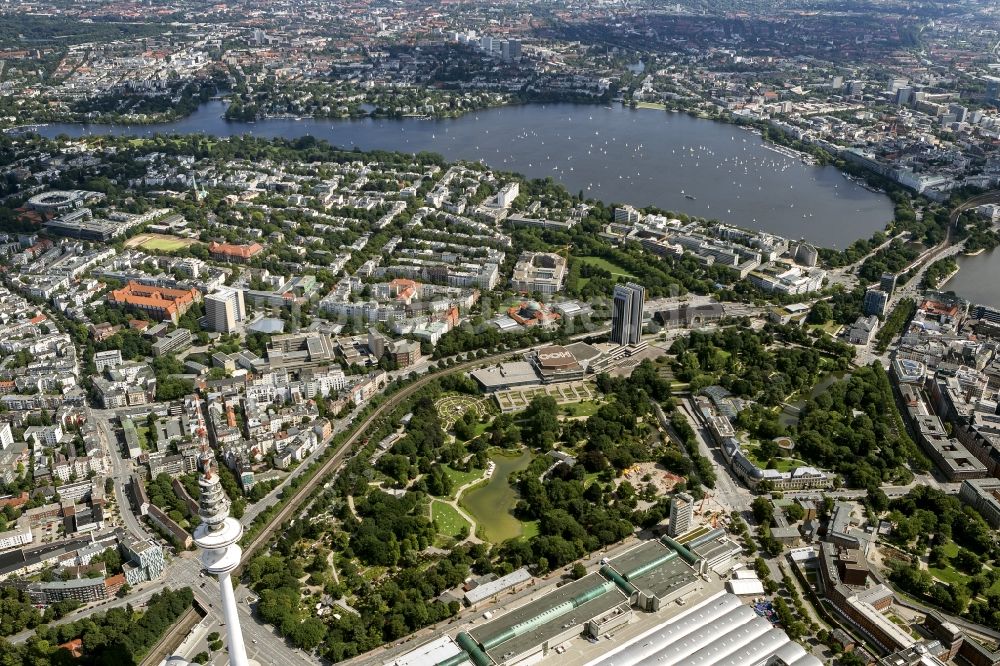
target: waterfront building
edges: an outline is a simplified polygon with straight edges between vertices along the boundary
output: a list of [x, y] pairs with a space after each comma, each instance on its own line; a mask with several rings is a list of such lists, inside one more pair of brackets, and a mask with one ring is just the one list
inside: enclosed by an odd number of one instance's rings
[[815, 267], [818, 261], [818, 251], [815, 246], [801, 241], [797, 247], [795, 253], [795, 261], [802, 265], [810, 268]]
[[509, 208], [519, 195], [519, 184], [515, 181], [504, 186], [498, 193], [496, 197], [496, 203], [498, 208]]
[[628, 225], [639, 223], [642, 219], [642, 213], [630, 205], [625, 205], [614, 209], [614, 220], [616, 224], [630, 224]]

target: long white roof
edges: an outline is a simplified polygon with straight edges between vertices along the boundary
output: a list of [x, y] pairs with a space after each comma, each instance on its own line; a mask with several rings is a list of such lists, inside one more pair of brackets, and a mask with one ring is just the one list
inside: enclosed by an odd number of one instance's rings
[[586, 666], [756, 666], [767, 663], [770, 658], [777, 657], [788, 666], [821, 666], [821, 662], [789, 639], [783, 631], [772, 626], [732, 594], [724, 593], [713, 597], [604, 656], [591, 662]]
[[645, 633], [632, 642], [623, 646], [599, 659], [593, 661], [586, 666], [626, 666], [637, 663], [643, 659], [660, 651], [663, 645], [670, 645], [709, 622], [728, 613], [742, 605], [738, 598], [733, 595], [720, 594], [690, 609], [682, 615]]

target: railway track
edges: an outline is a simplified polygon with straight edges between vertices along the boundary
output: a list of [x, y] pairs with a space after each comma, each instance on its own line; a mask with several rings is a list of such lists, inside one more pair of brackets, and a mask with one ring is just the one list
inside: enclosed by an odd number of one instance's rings
[[347, 460], [354, 445], [362, 439], [364, 434], [375, 421], [386, 413], [390, 412], [415, 393], [437, 378], [458, 372], [462, 372], [478, 366], [491, 364], [510, 356], [525, 352], [532, 348], [518, 349], [478, 359], [467, 361], [438, 372], [426, 374], [392, 395], [369, 415], [340, 446], [337, 450], [308, 481], [297, 489], [294, 496], [284, 504], [272, 521], [248, 544], [244, 547], [241, 567], [262, 547], [270, 540], [276, 530], [301, 507], [301, 501]]

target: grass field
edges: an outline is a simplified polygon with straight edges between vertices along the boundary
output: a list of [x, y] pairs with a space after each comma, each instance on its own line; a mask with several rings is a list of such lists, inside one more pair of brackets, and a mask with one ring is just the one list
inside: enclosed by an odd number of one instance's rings
[[574, 403], [565, 404], [559, 406], [560, 412], [573, 417], [591, 416], [595, 414], [603, 403], [591, 400]]
[[473, 427], [473, 431], [474, 433], [472, 439], [474, 439], [485, 433], [490, 426], [492, 424], [490, 423], [477, 422]]
[[143, 425], [137, 425], [136, 429], [138, 436], [140, 447], [144, 450], [150, 450], [149, 433], [149, 428]]
[[446, 475], [451, 478], [453, 486], [452, 498], [455, 491], [463, 485], [476, 480], [482, 477], [483, 470], [474, 470], [470, 472], [465, 472], [456, 470], [447, 465], [443, 468]]
[[824, 324], [813, 324], [809, 325], [810, 331], [817, 329], [821, 330], [833, 336], [837, 336], [843, 327], [842, 325], [832, 321]]
[[[952, 566], [948, 566], [947, 568], [943, 569], [932, 567], [928, 567], [928, 571], [934, 578], [950, 584], [956, 582], [967, 583], [971, 580], [970, 576]], [[953, 542], [950, 542], [943, 547], [946, 556], [950, 558], [955, 557], [959, 551], [959, 545]], [[993, 593], [1000, 592], [1000, 580], [999, 580], [986, 590], [986, 593]]]
[[200, 241], [161, 234], [151, 233], [142, 233], [126, 241], [125, 245], [128, 247], [140, 247], [147, 250], [166, 252], [173, 252], [190, 246], [198, 243]]
[[432, 500], [431, 505], [431, 511], [432, 519], [436, 524], [440, 533], [447, 536], [453, 537], [457, 537], [461, 531], [463, 527], [469, 528], [470, 524], [462, 517], [454, 507], [438, 500]]
[[969, 581], [969, 577], [955, 569], [950, 567], [946, 569], [941, 569], [932, 567], [928, 567], [928, 571], [933, 577], [949, 584], [957, 582], [967, 583]]
[[521, 538], [525, 540], [529, 540], [539, 535], [540, 532], [539, 521], [527, 521], [522, 523], [522, 533]]
[[580, 256], [575, 258], [582, 263], [601, 268], [610, 272], [615, 276], [622, 276], [630, 278], [634, 278], [635, 276], [622, 267], [603, 258], [590, 256]]
[[[775, 469], [780, 472], [788, 472], [796, 468], [808, 465], [803, 461], [793, 458], [775, 457], [774, 460], [776, 465]], [[743, 448], [749, 458], [762, 469], [767, 465], [767, 460], [760, 460], [759, 449], [757, 446], [749, 446]]]
[[641, 101], [636, 103], [636, 109], [653, 109], [663, 111], [666, 109], [665, 104], [650, 102]]

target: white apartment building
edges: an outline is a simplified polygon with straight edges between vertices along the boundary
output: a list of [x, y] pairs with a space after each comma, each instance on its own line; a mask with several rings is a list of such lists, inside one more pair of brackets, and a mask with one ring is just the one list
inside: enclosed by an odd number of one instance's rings
[[246, 310], [243, 291], [239, 289], [229, 288], [224, 288], [205, 297], [205, 301], [207, 320], [211, 330], [221, 333], [229, 333], [239, 330], [246, 317]]

